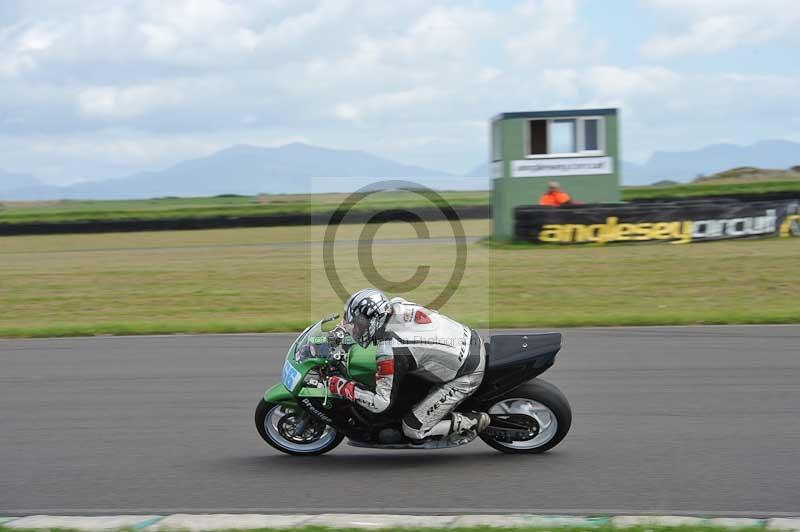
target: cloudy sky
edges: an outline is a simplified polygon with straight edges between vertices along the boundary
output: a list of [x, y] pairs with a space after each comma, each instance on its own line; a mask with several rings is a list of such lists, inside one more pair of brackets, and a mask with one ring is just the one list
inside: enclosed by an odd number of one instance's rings
[[624, 158], [639, 162], [656, 149], [687, 149], [717, 142], [749, 143], [764, 139], [781, 138], [800, 141], [800, 8], [796, 0], [557, 0], [431, 2], [426, 1], [270, 0], [239, 2], [220, 0], [1, 0], [0, 5], [0, 170], [31, 173], [53, 184], [119, 176], [145, 169], [157, 169], [238, 143], [274, 146], [296, 140], [331, 147], [365, 150], [402, 161], [455, 172], [464, 172], [487, 158], [487, 119], [498, 112], [578, 107], [621, 106]]

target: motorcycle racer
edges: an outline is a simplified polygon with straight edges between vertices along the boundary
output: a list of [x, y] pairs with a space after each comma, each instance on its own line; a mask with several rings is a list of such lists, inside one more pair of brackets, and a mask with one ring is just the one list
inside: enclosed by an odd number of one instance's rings
[[375, 391], [366, 389], [358, 383], [336, 376], [329, 376], [326, 383], [329, 391], [357, 404], [374, 413], [384, 412], [391, 407], [401, 389], [403, 377], [410, 374], [436, 384], [427, 396], [402, 419], [403, 434], [415, 441], [431, 437], [452, 437], [472, 436], [485, 429], [491, 421], [487, 413], [458, 413], [452, 411], [464, 400], [477, 390], [483, 378], [486, 359], [484, 343], [477, 332], [439, 313], [398, 297], [391, 300], [381, 291], [369, 288], [354, 293], [345, 304], [344, 317], [339, 327], [364, 348], [373, 343], [377, 344], [376, 359]]

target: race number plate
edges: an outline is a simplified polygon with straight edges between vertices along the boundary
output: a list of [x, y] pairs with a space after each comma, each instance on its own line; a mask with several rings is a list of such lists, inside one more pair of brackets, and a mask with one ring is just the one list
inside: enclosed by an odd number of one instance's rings
[[284, 365], [282, 375], [283, 385], [292, 393], [297, 386], [301, 378], [301, 373], [291, 365], [291, 363], [287, 360]]

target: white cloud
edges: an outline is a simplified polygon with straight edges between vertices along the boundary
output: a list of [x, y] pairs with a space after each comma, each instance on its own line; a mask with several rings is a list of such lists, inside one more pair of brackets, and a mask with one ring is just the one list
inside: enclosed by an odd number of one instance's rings
[[15, 77], [20, 75], [35, 68], [35, 62], [32, 58], [25, 55], [19, 55], [12, 54], [0, 57], [0, 76], [5, 77]]
[[[260, 46], [262, 52], [270, 52], [263, 44], [271, 39], [283, 49], [289, 41], [297, 43], [316, 29], [309, 13], [283, 17], [271, 25], [270, 20], [273, 15], [282, 13], [276, 2], [252, 4], [219, 0], [125, 0], [117, 2], [65, 2], [59, 8], [38, 8], [33, 4], [20, 7], [21, 17], [14, 25], [0, 32], [0, 56], [38, 54], [39, 58], [53, 66], [98, 62], [122, 64], [137, 61], [194, 67], [237, 67], [243, 63], [242, 54], [250, 54]], [[345, 5], [337, 2], [322, 4], [319, 17], [323, 21], [329, 6]]]
[[176, 49], [180, 42], [179, 35], [167, 26], [158, 24], [144, 23], [139, 26], [139, 30], [145, 37], [144, 48], [151, 56], [159, 56], [167, 54]]
[[350, 103], [339, 103], [334, 108], [332, 114], [335, 118], [348, 121], [358, 121], [362, 116], [362, 110], [354, 104]]
[[524, 66], [533, 65], [551, 65], [567, 63], [585, 62], [597, 56], [598, 48], [602, 48], [601, 43], [596, 43], [592, 46], [587, 44], [585, 35], [578, 19], [578, 12], [576, 0], [527, 0], [516, 7], [512, 16], [504, 22], [511, 35], [505, 40], [505, 49], [513, 63]]
[[0, 76], [7, 77], [15, 77], [20, 76], [35, 69], [37, 65], [36, 58], [49, 50], [58, 38], [57, 32], [47, 25], [29, 27], [19, 24], [14, 24], [7, 27], [0, 27]]
[[587, 80], [584, 82], [593, 87], [598, 96], [612, 98], [623, 98], [629, 95], [645, 96], [649, 94], [668, 92], [680, 82], [681, 76], [675, 72], [662, 67], [652, 66], [647, 66], [632, 68], [628, 68], [606, 65], [590, 67], [587, 72]]
[[333, 113], [335, 117], [343, 120], [358, 121], [369, 115], [375, 115], [390, 109], [405, 109], [409, 107], [429, 103], [445, 95], [443, 91], [428, 87], [419, 87], [407, 90], [377, 94], [363, 100], [341, 103], [335, 106]]
[[757, 2], [745, 0], [647, 0], [647, 5], [666, 13], [672, 13], [687, 21], [687, 28], [681, 31], [657, 35], [647, 40], [642, 46], [641, 51], [647, 57], [656, 59], [685, 55], [708, 55], [730, 50], [738, 47], [780, 40], [787, 37], [796, 38], [796, 28], [800, 20], [800, 12], [796, 0], [761, 0]]
[[179, 103], [183, 100], [183, 94], [176, 87], [146, 86], [119, 87], [90, 87], [80, 92], [77, 101], [79, 110], [85, 117], [108, 119], [125, 119], [142, 115], [157, 108]]
[[[397, 31], [382, 31], [378, 29], [386, 24], [397, 27], [397, 20], [374, 21], [378, 26], [370, 31], [360, 31], [351, 36], [344, 36], [338, 50], [331, 54], [321, 53], [308, 62], [304, 73], [311, 82], [330, 86], [336, 84], [361, 92], [366, 88], [377, 93], [387, 92], [387, 86], [421, 84], [453, 84], [473, 75], [482, 68], [477, 56], [481, 42], [500, 31], [500, 23], [492, 12], [480, 9], [446, 6], [430, 6], [419, 12], [410, 14]], [[488, 70], [482, 73], [484, 79], [494, 71]]]
[[[800, 119], [796, 110], [797, 76], [774, 71], [774, 59], [760, 78], [743, 72], [721, 73], [709, 58], [703, 75], [659, 64], [662, 57], [730, 50], [740, 45], [793, 39], [789, 26], [797, 22], [793, 0], [640, 0], [659, 15], [659, 31], [644, 43], [624, 42], [631, 49], [643, 44], [647, 64], [636, 64], [636, 54], [619, 55], [621, 36], [608, 47], [602, 34], [620, 36], [634, 23], [621, 17], [608, 26], [589, 19], [582, 0], [443, 1], [359, 2], [352, 0], [276, 0], [257, 2], [230, 0], [58, 0], [35, 2], [5, 1], [14, 5], [0, 26], [0, 165], [36, 173], [40, 169], [52, 180], [119, 175], [160, 166], [239, 142], [261, 144], [300, 138], [331, 147], [362, 148], [412, 163], [460, 171], [484, 159], [488, 117], [504, 111], [621, 105], [625, 148], [638, 153], [683, 142], [703, 145], [730, 132], [730, 108], [751, 121], [736, 134], [789, 137]], [[64, 147], [67, 151], [47, 150], [48, 145]]]
[[500, 69], [492, 67], [483, 67], [478, 73], [478, 79], [483, 83], [488, 83], [498, 78], [502, 73]]
[[38, 52], [46, 50], [52, 46], [58, 36], [55, 32], [51, 31], [46, 27], [33, 27], [22, 33], [17, 43], [17, 51], [22, 53], [31, 52]]

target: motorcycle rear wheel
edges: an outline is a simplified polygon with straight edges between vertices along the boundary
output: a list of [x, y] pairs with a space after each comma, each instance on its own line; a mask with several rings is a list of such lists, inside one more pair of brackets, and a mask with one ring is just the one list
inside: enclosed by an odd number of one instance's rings
[[310, 426], [299, 435], [289, 435], [288, 430], [297, 425], [296, 420], [297, 414], [301, 412], [299, 408], [295, 411], [278, 404], [267, 402], [262, 397], [255, 411], [255, 425], [260, 436], [270, 445], [276, 449], [287, 454], [298, 456], [311, 456], [323, 454], [333, 449], [341, 443], [344, 437], [334, 428], [316, 420], [310, 421], [315, 424]]
[[543, 380], [535, 378], [485, 405], [484, 409], [490, 414], [510, 413], [527, 415], [535, 419], [538, 425], [538, 430], [536, 436], [526, 441], [502, 442], [495, 439], [489, 434], [483, 433], [479, 435], [484, 442], [495, 449], [505, 453], [516, 454], [535, 454], [542, 453], [554, 447], [565, 437], [570, 428], [572, 417], [571, 408], [564, 394], [555, 386]]

